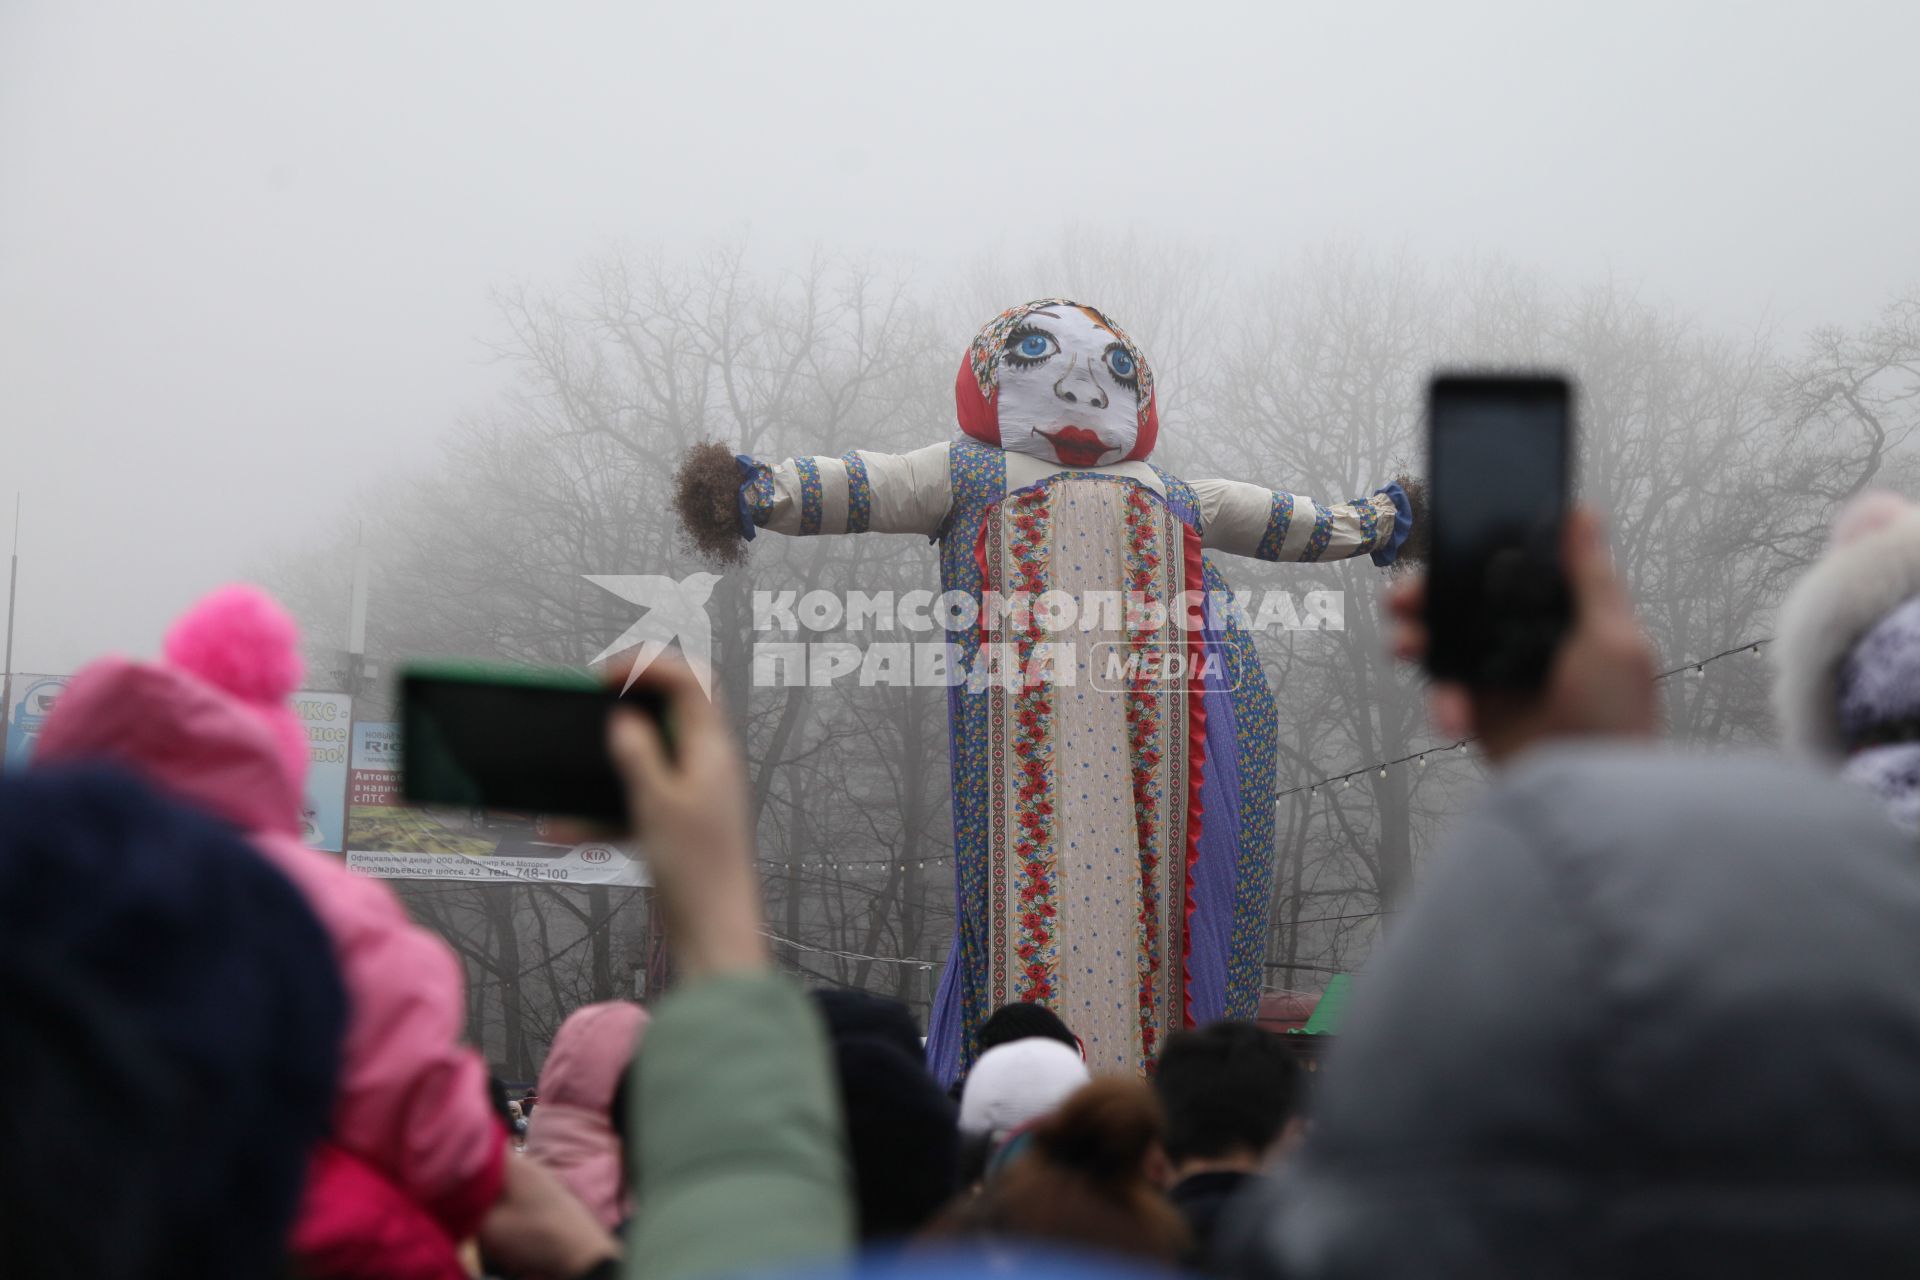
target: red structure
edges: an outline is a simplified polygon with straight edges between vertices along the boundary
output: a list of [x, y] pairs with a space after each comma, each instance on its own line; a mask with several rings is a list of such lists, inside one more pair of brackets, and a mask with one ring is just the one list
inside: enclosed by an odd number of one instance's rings
[[1319, 994], [1294, 991], [1268, 991], [1262, 995], [1256, 1020], [1260, 1026], [1270, 1031], [1284, 1034], [1304, 1027], [1320, 998]]

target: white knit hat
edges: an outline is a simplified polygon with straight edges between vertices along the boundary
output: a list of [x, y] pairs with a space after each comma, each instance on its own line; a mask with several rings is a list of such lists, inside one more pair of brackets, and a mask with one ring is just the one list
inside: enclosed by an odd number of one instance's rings
[[961, 1101], [959, 1127], [963, 1134], [986, 1134], [997, 1140], [1053, 1112], [1092, 1077], [1075, 1050], [1056, 1040], [1037, 1036], [996, 1046], [981, 1056], [966, 1079]]

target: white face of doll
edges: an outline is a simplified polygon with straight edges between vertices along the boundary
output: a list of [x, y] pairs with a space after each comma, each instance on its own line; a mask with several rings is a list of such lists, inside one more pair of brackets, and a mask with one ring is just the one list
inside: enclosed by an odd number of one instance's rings
[[1139, 369], [1126, 345], [1094, 312], [1066, 305], [1032, 311], [1005, 336], [999, 361], [997, 414], [1001, 447], [1078, 468], [1110, 464], [1128, 455], [1137, 440], [1139, 409]]

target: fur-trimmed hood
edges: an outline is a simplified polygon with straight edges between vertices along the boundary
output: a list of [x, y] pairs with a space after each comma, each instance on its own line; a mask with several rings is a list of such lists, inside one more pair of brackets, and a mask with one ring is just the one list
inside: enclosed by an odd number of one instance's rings
[[1882, 491], [1866, 493], [1848, 505], [1836, 520], [1830, 549], [1790, 591], [1779, 610], [1771, 656], [1775, 667], [1774, 701], [1784, 740], [1788, 746], [1836, 761], [1848, 754], [1839, 721], [1839, 678], [1843, 664], [1865, 634], [1905, 602], [1920, 595], [1920, 509], [1898, 495]]

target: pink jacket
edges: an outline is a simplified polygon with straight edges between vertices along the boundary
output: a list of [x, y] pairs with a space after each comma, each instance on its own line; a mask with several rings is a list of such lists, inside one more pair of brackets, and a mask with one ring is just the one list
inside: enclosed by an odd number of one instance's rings
[[108, 657], [77, 674], [50, 715], [35, 750], [35, 762], [102, 760], [119, 763], [165, 791], [238, 826], [302, 892], [332, 938], [351, 1009], [330, 1140], [376, 1170], [432, 1216], [455, 1241], [470, 1236], [502, 1190], [506, 1152], [505, 1130], [490, 1110], [484, 1062], [460, 1043], [465, 1017], [462, 970], [446, 944], [413, 923], [386, 884], [348, 871], [338, 858], [306, 848], [298, 840], [302, 793], [287, 775], [272, 728], [245, 705], [193, 675], [163, 666]]
[[575, 1010], [557, 1031], [538, 1081], [538, 1102], [529, 1125], [526, 1153], [553, 1171], [610, 1231], [630, 1216], [622, 1151], [611, 1117], [611, 1104], [621, 1079], [632, 1062], [648, 1020], [648, 1013], [636, 1002], [614, 1001], [587, 1005]]

